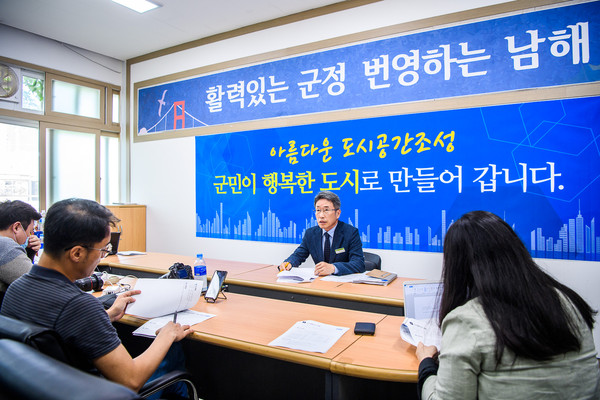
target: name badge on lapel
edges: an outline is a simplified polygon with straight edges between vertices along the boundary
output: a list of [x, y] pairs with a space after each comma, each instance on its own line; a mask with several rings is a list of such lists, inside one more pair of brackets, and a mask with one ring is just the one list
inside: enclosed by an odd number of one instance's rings
[[345, 251], [345, 249], [343, 248], [337, 248], [339, 249], [335, 249], [335, 253], [338, 254], [344, 253]]

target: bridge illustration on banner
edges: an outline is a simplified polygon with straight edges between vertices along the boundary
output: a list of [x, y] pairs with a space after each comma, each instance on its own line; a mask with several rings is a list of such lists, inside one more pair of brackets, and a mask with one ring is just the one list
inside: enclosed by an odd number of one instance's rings
[[138, 135], [143, 135], [171, 130], [186, 129], [186, 119], [191, 126], [187, 126], [187, 128], [193, 128], [201, 126], [208, 126], [208, 124], [198, 119], [186, 111], [185, 110], [185, 101], [176, 101], [171, 106], [157, 122], [150, 128], [143, 127], [139, 130]]

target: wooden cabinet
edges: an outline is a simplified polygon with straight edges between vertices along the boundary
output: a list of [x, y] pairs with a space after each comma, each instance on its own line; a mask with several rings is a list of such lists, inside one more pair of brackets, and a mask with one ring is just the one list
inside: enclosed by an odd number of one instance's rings
[[133, 250], [138, 251], [146, 251], [146, 205], [111, 205], [106, 207], [116, 216], [120, 219], [113, 231], [121, 231], [120, 240], [118, 250], [121, 251]]

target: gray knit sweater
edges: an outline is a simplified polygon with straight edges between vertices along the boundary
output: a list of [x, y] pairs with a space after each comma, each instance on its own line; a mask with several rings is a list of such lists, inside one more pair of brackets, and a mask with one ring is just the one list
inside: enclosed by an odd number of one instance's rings
[[27, 256], [25, 250], [11, 238], [0, 236], [0, 292], [5, 292], [9, 284], [30, 270], [32, 266], [32, 262]]

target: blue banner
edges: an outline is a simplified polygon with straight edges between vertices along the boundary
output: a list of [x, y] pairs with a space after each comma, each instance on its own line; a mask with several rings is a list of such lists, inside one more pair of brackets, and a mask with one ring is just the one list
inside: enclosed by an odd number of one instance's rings
[[306, 228], [316, 224], [313, 208], [313, 198], [319, 190], [332, 190], [341, 197], [341, 220], [358, 227], [365, 248], [440, 252], [446, 231], [452, 222], [468, 211], [482, 209], [496, 213], [514, 228], [535, 257], [600, 260], [600, 232], [595, 232], [595, 218], [600, 216], [600, 97], [591, 97], [355, 120], [196, 137], [196, 236], [248, 240], [299, 243]]
[[373, 41], [159, 85], [138, 90], [138, 135], [146, 135], [160, 132], [286, 116], [450, 97], [598, 81], [600, 77], [600, 3], [593, 2], [527, 13], [414, 34]]

